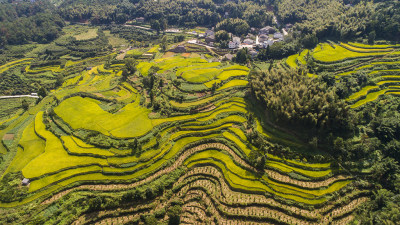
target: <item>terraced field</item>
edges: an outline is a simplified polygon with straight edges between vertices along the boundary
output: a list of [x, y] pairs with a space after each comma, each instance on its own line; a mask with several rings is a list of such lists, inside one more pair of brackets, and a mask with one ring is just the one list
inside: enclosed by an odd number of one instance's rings
[[[249, 106], [245, 99], [249, 69], [243, 66], [207, 61], [204, 56], [187, 58], [179, 55], [139, 63], [138, 74], [125, 81], [121, 81], [121, 67], [119, 63], [106, 67], [100, 64], [82, 72], [78, 76], [65, 80], [64, 84], [43, 100], [45, 104], [36, 107], [37, 111], [32, 111], [25, 128], [21, 130], [21, 138], [14, 141], [19, 150], [8, 167], [8, 171], [21, 171], [24, 177], [30, 179], [29, 190], [21, 201], [0, 203], [1, 208], [10, 208], [35, 202], [50, 210], [54, 203], [66, 201], [72, 196], [90, 192], [105, 195], [141, 188], [167, 178], [177, 176], [176, 180], [170, 185], [170, 192], [165, 191], [152, 200], [132, 202], [95, 213], [87, 212], [63, 222], [73, 224], [125, 224], [167, 208], [177, 199], [181, 200], [183, 210], [180, 221], [184, 224], [266, 224], [342, 224], [353, 220], [352, 212], [362, 203], [366, 201], [369, 191], [351, 187], [354, 178], [339, 169], [333, 168], [329, 162], [316, 163], [312, 164], [268, 154], [264, 171], [256, 171], [250, 160], [251, 151], [260, 151], [248, 141], [249, 131], [245, 125], [248, 121]], [[155, 86], [160, 96], [166, 99], [165, 103], [173, 112], [168, 116], [153, 112], [149, 106], [152, 98], [143, 83], [151, 67], [156, 68], [156, 75], [164, 85]], [[264, 128], [260, 120], [255, 120], [252, 125], [257, 128], [255, 132], [265, 141], [273, 143], [277, 140], [295, 145], [303, 145]], [[50, 70], [55, 73], [59, 68], [46, 67], [34, 69], [38, 71]], [[168, 216], [165, 212], [157, 218], [161, 221], [168, 221]]]
[[[359, 90], [351, 94], [346, 100], [352, 104], [351, 108], [358, 108], [369, 102], [376, 101], [380, 96], [387, 95], [396, 96], [400, 94], [400, 45], [367, 45], [355, 43], [342, 43], [338, 44], [324, 43], [319, 45], [314, 49], [309, 54], [320, 69], [334, 73], [336, 77], [336, 82], [340, 82], [347, 77], [359, 74], [366, 74], [369, 82]], [[285, 61], [289, 67], [294, 68], [306, 64], [307, 49], [300, 54], [291, 56]]]

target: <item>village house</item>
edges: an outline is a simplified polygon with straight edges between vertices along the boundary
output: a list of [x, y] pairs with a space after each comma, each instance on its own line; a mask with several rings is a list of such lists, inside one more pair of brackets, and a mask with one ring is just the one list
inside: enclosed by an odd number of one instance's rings
[[229, 49], [233, 49], [237, 48], [237, 46], [235, 42], [231, 41], [228, 43], [228, 47]]
[[210, 30], [207, 30], [205, 33], [206, 38], [207, 37], [212, 36], [214, 36], [214, 31]]
[[233, 37], [232, 40], [236, 45], [238, 48], [240, 46], [241, 42], [241, 41], [240, 37]]
[[229, 12], [225, 12], [224, 15], [225, 20], [227, 18], [229, 18]]
[[224, 55], [222, 60], [224, 61], [228, 61], [226, 60], [231, 61], [233, 59], [234, 55], [230, 54], [226, 54]]
[[209, 44], [211, 42], [215, 42], [215, 36], [213, 35], [209, 36], [206, 36], [205, 40], [207, 44], [208, 43]]
[[283, 39], [283, 34], [279, 32], [278, 32], [274, 34], [274, 39]]
[[144, 17], [137, 17], [136, 20], [136, 22], [140, 23], [144, 23], [145, 21]]
[[253, 49], [254, 46], [253, 45], [249, 45], [243, 44], [239, 47], [242, 49], [242, 48]]
[[259, 42], [261, 43], [268, 40], [269, 38], [269, 36], [265, 34], [261, 34], [258, 38]]
[[261, 29], [260, 28], [259, 34], [274, 34], [276, 32], [275, 28], [274, 28], [270, 26], [267, 26], [265, 27]]
[[254, 38], [254, 35], [250, 33], [246, 35], [246, 39], [247, 38], [251, 39]]
[[178, 45], [177, 47], [169, 51], [177, 53], [182, 53], [186, 52], [186, 50], [185, 46], [181, 45]]
[[182, 32], [178, 29], [170, 28], [172, 29], [167, 29], [163, 32], [170, 33], [178, 33]]
[[272, 46], [274, 42], [274, 41], [270, 39], [268, 40], [263, 42], [263, 47], [266, 48], [269, 46]]
[[258, 52], [254, 50], [250, 50], [249, 53], [252, 58], [253, 58], [257, 57], [258, 53]]
[[21, 183], [22, 185], [27, 186], [30, 184], [30, 180], [26, 178], [24, 178]]
[[252, 39], [246, 39], [242, 42], [247, 45], [251, 45], [255, 43], [254, 42]]

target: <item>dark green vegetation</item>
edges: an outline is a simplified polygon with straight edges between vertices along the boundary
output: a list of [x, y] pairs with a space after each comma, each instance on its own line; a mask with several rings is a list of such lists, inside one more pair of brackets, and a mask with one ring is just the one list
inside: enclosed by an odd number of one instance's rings
[[[399, 32], [398, 2], [259, 0], [255, 1], [195, 0], [126, 1], [108, 0], [57, 0], [50, 1], [1, 1], [0, 12], [0, 86], [0, 95], [10, 95], [38, 93], [39, 99], [0, 99], [0, 175], [0, 224], [260, 224], [395, 224], [399, 222], [400, 188], [400, 124], [399, 47], [396, 43]], [[216, 45], [226, 48], [231, 39], [230, 34], [255, 39], [258, 29], [270, 25], [280, 32], [288, 31], [283, 40], [263, 49], [255, 46], [258, 56], [246, 48], [237, 51], [232, 62], [221, 58], [231, 51], [184, 42], [214, 26]], [[184, 45], [184, 53], [171, 52], [179, 45]], [[184, 32], [164, 31], [172, 26]], [[29, 187], [22, 183], [23, 178], [29, 178]]]
[[56, 38], [61, 34], [61, 30], [64, 25], [64, 21], [62, 19], [55, 11], [55, 7], [48, 1], [39, 0], [34, 2], [26, 1], [20, 1], [16, 4], [10, 3], [1, 3], [0, 12], [0, 49], [8, 44], [13, 45], [24, 44], [32, 41], [40, 43], [47, 43], [54, 40]]
[[334, 90], [327, 88], [327, 85], [314, 79], [307, 77], [307, 73], [304, 68], [294, 69], [287, 71], [282, 68], [273, 69], [269, 71], [257, 72], [250, 74], [250, 84], [253, 96], [262, 103], [267, 110], [265, 116], [274, 122], [283, 125], [296, 126], [303, 130], [307, 130], [306, 134], [313, 136], [326, 136], [331, 133], [331, 135], [345, 134], [351, 132], [353, 126], [349, 115], [350, 113], [344, 101], [339, 99]]
[[382, 1], [378, 0], [374, 1], [322, 0], [313, 0], [309, 1], [303, 0], [275, 0], [277, 11], [277, 15], [280, 21], [284, 23], [291, 23], [296, 24], [296, 29], [305, 34], [314, 33], [319, 39], [336, 39], [345, 40], [363, 37], [369, 37], [371, 43], [377, 38], [388, 40], [399, 41], [399, 36], [400, 32], [399, 25], [400, 13], [399, 15], [400, 6], [398, 1]]
[[90, 1], [80, 0], [65, 0], [59, 8], [59, 12], [62, 17], [69, 21], [75, 21], [79, 22], [88, 20], [93, 24], [105, 24], [113, 22], [120, 24], [124, 23], [129, 20], [139, 17], [144, 17], [146, 21], [165, 19], [168, 25], [182, 26], [187, 27], [193, 27], [201, 25], [212, 26], [222, 20], [227, 11], [232, 18], [243, 18], [251, 26], [260, 27], [269, 22], [271, 18], [264, 1], [248, 1], [236, 3], [232, 1], [211, 1], [201, 0], [197, 1], [187, 0], [171, 1], [173, 0], [163, 1], [137, 1], [101, 0]]

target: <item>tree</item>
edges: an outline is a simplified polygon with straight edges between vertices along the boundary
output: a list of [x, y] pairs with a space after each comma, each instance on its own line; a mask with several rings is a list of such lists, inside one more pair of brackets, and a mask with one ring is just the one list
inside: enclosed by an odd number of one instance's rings
[[166, 35], [164, 35], [162, 39], [161, 38], [160, 46], [163, 52], [165, 52], [167, 50], [168, 46], [168, 39]]
[[56, 87], [60, 87], [64, 82], [64, 78], [63, 74], [59, 73], [60, 74], [57, 74], [55, 85]]
[[216, 25], [216, 29], [217, 31], [224, 30], [227, 32], [229, 32], [239, 36], [244, 35], [245, 35], [249, 32], [250, 28], [250, 27], [245, 20], [239, 19], [225, 19]]
[[167, 28], [168, 24], [168, 20], [164, 18], [163, 17], [160, 21], [160, 30], [165, 31]]
[[44, 87], [40, 87], [38, 93], [38, 94], [41, 98], [45, 98], [47, 95], [47, 91]]
[[29, 108], [29, 103], [24, 99], [23, 98], [21, 105], [22, 107], [26, 112]]
[[281, 125], [288, 125], [292, 129], [295, 127], [301, 128], [301, 132], [308, 135], [309, 140], [313, 139], [312, 144], [317, 147], [318, 140], [323, 141], [322, 137], [330, 133], [341, 136], [350, 135], [354, 127], [354, 122], [352, 119], [352, 114], [344, 100], [339, 99], [335, 92], [335, 88], [330, 88], [324, 83], [316, 79], [310, 78], [305, 75], [308, 72], [305, 67], [301, 67], [295, 70], [285, 70], [281, 68], [273, 68], [269, 71], [259, 72], [252, 73], [252, 78], [249, 82], [253, 95], [263, 107], [266, 113], [275, 119], [275, 121]]
[[123, 68], [122, 71], [122, 80], [124, 80], [124, 81], [129, 77], [129, 73], [127, 69], [125, 68]]
[[125, 61], [125, 66], [127, 70], [130, 73], [128, 74], [133, 74], [137, 71], [136, 64], [137, 66], [137, 61], [136, 61], [132, 58], [127, 58]]
[[150, 23], [151, 28], [157, 31], [157, 34], [159, 34], [161, 29], [161, 26], [159, 20], [151, 20]]
[[176, 43], [177, 42], [181, 42], [185, 40], [185, 36], [183, 35], [178, 35], [174, 37], [174, 42]]
[[102, 198], [99, 196], [96, 197], [91, 199], [90, 199], [88, 203], [89, 208], [87, 209], [90, 211], [95, 211], [100, 209], [102, 205]]
[[155, 225], [159, 224], [157, 219], [156, 219], [154, 215], [149, 215], [151, 216], [146, 216], [144, 219], [144, 224], [147, 225]]
[[308, 34], [303, 37], [301, 41], [301, 42], [304, 47], [304, 48], [311, 49], [315, 47], [318, 43], [318, 39], [316, 35], [314, 33], [312, 34]]
[[345, 143], [342, 137], [338, 137], [334, 140], [333, 145], [333, 154], [334, 154], [340, 157], [341, 156], [345, 153], [346, 149], [345, 147]]
[[368, 43], [371, 45], [373, 45], [375, 41], [376, 36], [376, 32], [375, 31], [371, 31], [368, 35]]
[[215, 37], [216, 41], [220, 43], [220, 42], [224, 41], [228, 41], [230, 40], [230, 36], [229, 36], [228, 32], [227, 32], [224, 30], [219, 30], [221, 31], [217, 31], [215, 34]]
[[136, 151], [138, 147], [138, 141], [135, 137], [133, 141], [128, 143], [128, 148], [131, 149], [131, 155], [135, 155], [136, 153]]
[[175, 205], [170, 207], [169, 208], [167, 214], [169, 217], [169, 222], [168, 224], [172, 225], [176, 225], [180, 224], [180, 218], [182, 211], [182, 207], [179, 205]]
[[248, 52], [247, 48], [244, 48], [240, 49], [237, 53], [235, 60], [238, 63], [244, 64], [247, 63], [250, 58], [249, 54], [248, 56]]
[[122, 76], [123, 80], [126, 80], [129, 76], [134, 75], [137, 70], [136, 66], [137, 64], [137, 62], [132, 58], [128, 58], [126, 59], [125, 60], [125, 65], [123, 69], [122, 70]]

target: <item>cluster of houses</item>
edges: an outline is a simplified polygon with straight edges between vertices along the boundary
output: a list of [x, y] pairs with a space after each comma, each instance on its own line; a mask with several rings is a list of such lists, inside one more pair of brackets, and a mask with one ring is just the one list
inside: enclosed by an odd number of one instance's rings
[[[277, 31], [274, 27], [268, 26], [262, 28], [258, 31], [258, 35], [254, 35], [249, 33], [244, 40], [231, 34], [231, 40], [228, 44], [228, 49], [236, 49], [247, 48], [251, 49], [256, 47], [261, 48], [266, 48], [276, 42], [284, 41], [284, 37], [287, 33], [286, 30], [291, 29], [292, 25], [287, 23], [286, 28], [282, 29], [282, 33]], [[208, 30], [203, 34], [199, 35], [199, 38], [205, 38], [205, 42], [210, 46], [214, 46], [215, 40], [214, 30]], [[253, 27], [251, 31], [256, 31]]]

